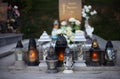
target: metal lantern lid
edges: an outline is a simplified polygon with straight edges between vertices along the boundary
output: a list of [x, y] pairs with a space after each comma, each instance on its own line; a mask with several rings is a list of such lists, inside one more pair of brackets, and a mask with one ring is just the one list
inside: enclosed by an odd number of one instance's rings
[[92, 53], [92, 52], [96, 51], [97, 52], [101, 52], [101, 50], [98, 43], [96, 39], [94, 39], [92, 43], [92, 45], [89, 51]]
[[73, 41], [75, 42], [86, 41], [85, 35], [83, 31], [79, 30], [75, 32], [74, 39]]
[[23, 44], [22, 44], [21, 40], [18, 40], [16, 47], [17, 48], [23, 48]]
[[109, 40], [106, 45], [106, 48], [113, 48], [113, 45], [111, 41]]
[[97, 39], [94, 39], [92, 43], [92, 47], [95, 48], [99, 48], [99, 43], [98, 45]]
[[32, 48], [35, 48], [36, 50], [36, 42], [34, 38], [30, 38], [29, 41], [28, 50]]
[[40, 42], [51, 41], [52, 40], [49, 35], [48, 35], [46, 31], [44, 31], [38, 40]]
[[65, 37], [61, 34], [60, 34], [57, 39], [55, 47], [67, 47], [67, 41]]
[[106, 44], [105, 50], [107, 57], [108, 62], [109, 61], [113, 61], [115, 58], [115, 53], [112, 42], [109, 40]]

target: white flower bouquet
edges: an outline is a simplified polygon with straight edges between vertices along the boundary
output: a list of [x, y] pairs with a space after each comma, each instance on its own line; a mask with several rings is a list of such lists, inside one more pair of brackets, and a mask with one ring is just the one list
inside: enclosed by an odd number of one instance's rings
[[88, 18], [93, 16], [98, 13], [97, 12], [96, 10], [92, 10], [92, 6], [90, 5], [86, 6], [88, 5], [84, 5], [83, 9], [82, 10], [82, 17], [84, 18]]
[[60, 28], [58, 29], [56, 33], [58, 34], [56, 35], [63, 34], [64, 35], [68, 43], [68, 44], [73, 42], [74, 36], [76, 30], [80, 30], [80, 26], [81, 22], [78, 20], [74, 18], [71, 18], [67, 21], [62, 21], [61, 24]]

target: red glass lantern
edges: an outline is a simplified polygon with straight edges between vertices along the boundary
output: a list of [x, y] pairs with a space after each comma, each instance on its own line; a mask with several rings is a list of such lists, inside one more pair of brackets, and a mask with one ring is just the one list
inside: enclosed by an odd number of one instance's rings
[[61, 61], [65, 60], [64, 59], [64, 52], [62, 51], [60, 51], [58, 56], [58, 60]]
[[65, 50], [66, 46], [67, 48], [67, 42], [65, 37], [61, 34], [60, 36], [59, 34], [55, 45], [55, 51], [58, 58], [57, 68], [58, 67], [62, 67], [63, 65], [64, 58]]
[[27, 56], [28, 55], [27, 57], [29, 58], [27, 58], [28, 60], [27, 64], [30, 66], [37, 66], [39, 63], [39, 54], [36, 47], [36, 42], [34, 38], [31, 38], [29, 41], [28, 52]]
[[37, 51], [34, 49], [33, 49], [29, 51], [29, 61], [31, 62], [35, 62], [37, 59]]
[[99, 61], [99, 57], [98, 52], [94, 51], [93, 53], [92, 51], [92, 58], [91, 56], [93, 62], [94, 60], [95, 62]]
[[94, 39], [92, 43], [92, 45], [89, 51], [90, 51], [90, 63], [89, 61], [90, 65], [92, 65], [97, 66], [102, 64], [101, 56], [102, 54], [101, 49], [99, 47], [98, 43], [96, 39]]

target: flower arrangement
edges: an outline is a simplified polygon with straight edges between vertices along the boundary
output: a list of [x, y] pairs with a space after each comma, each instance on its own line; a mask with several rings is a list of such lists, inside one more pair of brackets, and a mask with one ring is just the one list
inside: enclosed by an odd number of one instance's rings
[[67, 40], [68, 43], [72, 43], [74, 38], [75, 31], [80, 30], [80, 26], [81, 22], [78, 20], [74, 18], [71, 18], [67, 21], [62, 21], [60, 27], [57, 31], [56, 33], [58, 34], [56, 35], [63, 34]]
[[89, 21], [89, 19], [93, 17], [93, 16], [97, 14], [97, 11], [96, 10], [92, 10], [92, 6], [90, 5], [86, 6], [88, 5], [84, 5], [83, 9], [82, 10], [82, 17], [85, 18], [85, 26], [84, 24], [86, 33], [90, 38], [92, 38], [92, 34], [94, 30], [94, 27], [90, 26]]
[[92, 10], [92, 6], [90, 5], [86, 6], [88, 5], [84, 5], [83, 9], [82, 10], [82, 17], [87, 19], [88, 17], [88, 20], [90, 16], [91, 17], [95, 15], [96, 13], [97, 15], [97, 11], [96, 10]]

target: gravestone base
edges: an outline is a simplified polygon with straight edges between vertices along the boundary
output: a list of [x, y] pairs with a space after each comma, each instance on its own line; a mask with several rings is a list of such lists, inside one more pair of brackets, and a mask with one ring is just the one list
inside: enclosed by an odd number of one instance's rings
[[112, 62], [107, 62], [106, 65], [109, 66], [115, 66], [115, 63], [111, 61]]
[[41, 71], [39, 67], [37, 66], [27, 66], [25, 70], [26, 71]]
[[75, 61], [74, 66], [75, 67], [86, 67], [86, 65], [85, 60], [77, 60], [79, 61]]
[[65, 73], [73, 73], [73, 70], [68, 70], [66, 69], [62, 72]]
[[57, 73], [58, 71], [54, 69], [52, 70], [47, 70], [47, 73]]
[[39, 67], [41, 71], [46, 71], [47, 70], [47, 66], [46, 61], [40, 61]]
[[91, 62], [90, 61], [89, 66], [100, 66], [102, 65], [98, 62]]
[[61, 67], [57, 67], [57, 70], [60, 71], [64, 71], [64, 67], [63, 66]]
[[79, 67], [86, 67], [86, 64], [84, 60], [79, 61], [81, 60], [77, 61], [76, 60], [73, 66], [73, 69], [76, 70], [78, 70]]

